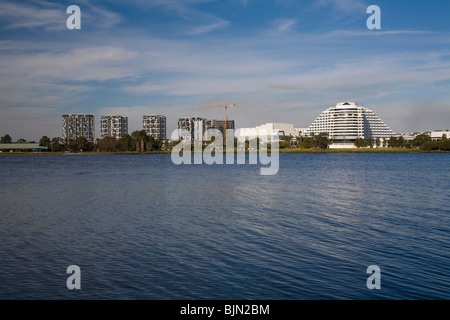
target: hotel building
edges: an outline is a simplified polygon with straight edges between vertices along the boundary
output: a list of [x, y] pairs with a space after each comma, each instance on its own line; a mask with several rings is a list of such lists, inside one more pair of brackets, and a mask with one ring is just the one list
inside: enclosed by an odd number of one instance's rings
[[357, 138], [367, 139], [372, 138], [374, 143], [378, 137], [380, 140], [387, 139], [395, 133], [370, 109], [360, 106], [353, 102], [343, 102], [322, 112], [318, 118], [309, 126], [304, 135], [317, 134], [325, 131], [333, 141], [329, 148], [350, 148], [355, 147], [354, 143]]
[[117, 115], [119, 116], [101, 116], [100, 126], [101, 132], [101, 138], [108, 137], [113, 137], [117, 139], [121, 138], [126, 134], [128, 134], [128, 117]]
[[74, 140], [79, 137], [85, 137], [89, 142], [94, 142], [95, 137], [94, 114], [67, 114], [62, 116], [62, 136], [65, 141]]

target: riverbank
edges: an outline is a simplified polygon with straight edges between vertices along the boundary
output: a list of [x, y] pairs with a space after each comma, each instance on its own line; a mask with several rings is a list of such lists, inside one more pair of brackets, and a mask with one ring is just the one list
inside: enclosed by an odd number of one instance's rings
[[[290, 148], [284, 149], [279, 149], [279, 153], [351, 153], [450, 153], [449, 151], [441, 151], [437, 150], [429, 151], [425, 151], [418, 148], [359, 148], [331, 149], [312, 149]], [[3, 155], [66, 155], [70, 156], [83, 155], [97, 155], [126, 154], [131, 155], [154, 154], [170, 154], [172, 151], [152, 151], [143, 153], [131, 152], [109, 152], [91, 151], [89, 152], [68, 153], [64, 152], [0, 152], [0, 156]], [[237, 153], [236, 149], [234, 153]]]
[[292, 148], [287, 149], [280, 149], [279, 152], [282, 153], [430, 153], [430, 151], [425, 151], [418, 148], [353, 148], [331, 149], [310, 149]]

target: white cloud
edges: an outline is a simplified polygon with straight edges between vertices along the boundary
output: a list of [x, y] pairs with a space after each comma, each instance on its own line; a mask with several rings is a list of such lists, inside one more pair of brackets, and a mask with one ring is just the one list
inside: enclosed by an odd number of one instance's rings
[[[9, 29], [26, 28], [31, 29], [42, 28], [47, 31], [63, 30], [67, 29], [66, 22], [69, 16], [66, 12], [67, 6], [57, 3], [45, 1], [32, 1], [29, 3], [20, 2], [2, 1], [0, 4], [0, 17], [6, 25], [4, 29]], [[97, 4], [93, 5], [86, 1], [80, 0], [78, 2], [81, 9], [82, 30], [84, 24], [89, 24], [91, 29], [93, 27], [100, 28], [109, 28], [121, 21], [120, 15], [103, 8]]]
[[292, 29], [292, 27], [296, 25], [298, 23], [298, 19], [278, 19], [274, 21], [274, 24], [277, 31], [282, 32], [288, 31]]
[[352, 14], [355, 12], [361, 12], [361, 14], [365, 14], [365, 10], [367, 9], [368, 5], [365, 4], [365, 1], [361, 0], [319, 0], [314, 2], [314, 5], [321, 7], [330, 7], [330, 5], [333, 9], [337, 10], [342, 13], [347, 14]]
[[161, 8], [173, 15], [175, 15], [187, 22], [189, 25], [181, 24], [180, 33], [186, 35], [199, 35], [208, 33], [228, 27], [230, 25], [229, 21], [217, 15], [211, 13], [205, 10], [199, 9], [199, 4], [213, 2], [218, 0], [159, 0], [147, 1], [135, 0], [130, 2], [142, 8]]
[[[82, 99], [84, 93], [96, 90], [103, 81], [125, 79], [135, 76], [140, 72], [136, 60], [138, 54], [133, 51], [118, 47], [103, 46], [101, 47], [89, 47], [71, 50], [67, 52], [52, 51], [36, 53], [27, 51], [18, 53], [13, 49], [0, 53], [0, 107], [32, 104], [41, 106], [46, 104], [57, 105], [67, 100]], [[94, 82], [89, 84], [85, 81]]]
[[186, 34], [191, 35], [198, 35], [207, 33], [220, 29], [227, 27], [229, 25], [229, 21], [227, 21], [223, 19], [218, 19], [218, 21], [211, 24], [199, 26], [192, 27], [189, 31], [186, 32]]
[[[0, 4], [0, 18], [7, 23], [6, 29], [23, 28], [32, 28], [41, 27], [48, 30], [62, 29], [66, 27], [66, 14], [65, 7], [59, 4], [53, 4], [53, 8], [43, 8], [40, 6], [19, 2], [2, 1]], [[48, 2], [44, 2], [45, 5]]]

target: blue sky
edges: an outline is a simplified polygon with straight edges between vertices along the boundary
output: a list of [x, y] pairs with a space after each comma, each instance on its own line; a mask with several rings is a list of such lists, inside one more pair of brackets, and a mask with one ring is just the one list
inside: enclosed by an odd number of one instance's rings
[[[223, 119], [223, 108], [197, 108], [199, 104], [238, 103], [238, 108], [229, 111], [229, 118], [235, 120], [237, 127], [247, 127], [269, 122], [286, 122], [305, 128], [325, 109], [343, 101], [353, 101], [372, 109], [396, 132], [450, 129], [450, 28], [448, 24], [450, 4], [444, 1], [284, 0], [113, 0], [85, 1], [2, 1], [0, 5], [0, 135], [9, 134], [15, 139], [38, 140], [42, 135], [61, 136], [61, 115], [67, 113], [95, 113], [98, 133], [100, 115], [119, 115], [129, 116], [130, 131], [140, 129], [140, 122], [143, 114], [162, 114], [167, 116], [168, 134], [175, 129], [179, 116], [202, 116], [212, 119]], [[370, 30], [366, 27], [367, 7], [374, 4], [381, 8], [381, 30]], [[68, 30], [66, 8], [73, 3], [81, 8], [81, 30]]]

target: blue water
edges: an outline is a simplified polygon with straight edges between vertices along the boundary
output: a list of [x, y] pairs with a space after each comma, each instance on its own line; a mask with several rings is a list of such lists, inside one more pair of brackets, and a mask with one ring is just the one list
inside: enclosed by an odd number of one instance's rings
[[[275, 176], [260, 176], [260, 165], [173, 165], [169, 155], [61, 155], [1, 156], [0, 214], [0, 299], [327, 299], [450, 299], [450, 154], [280, 154], [280, 170]], [[68, 290], [66, 267], [77, 264], [81, 270], [81, 290]], [[381, 268], [381, 289], [368, 290], [366, 268], [375, 264]]]

